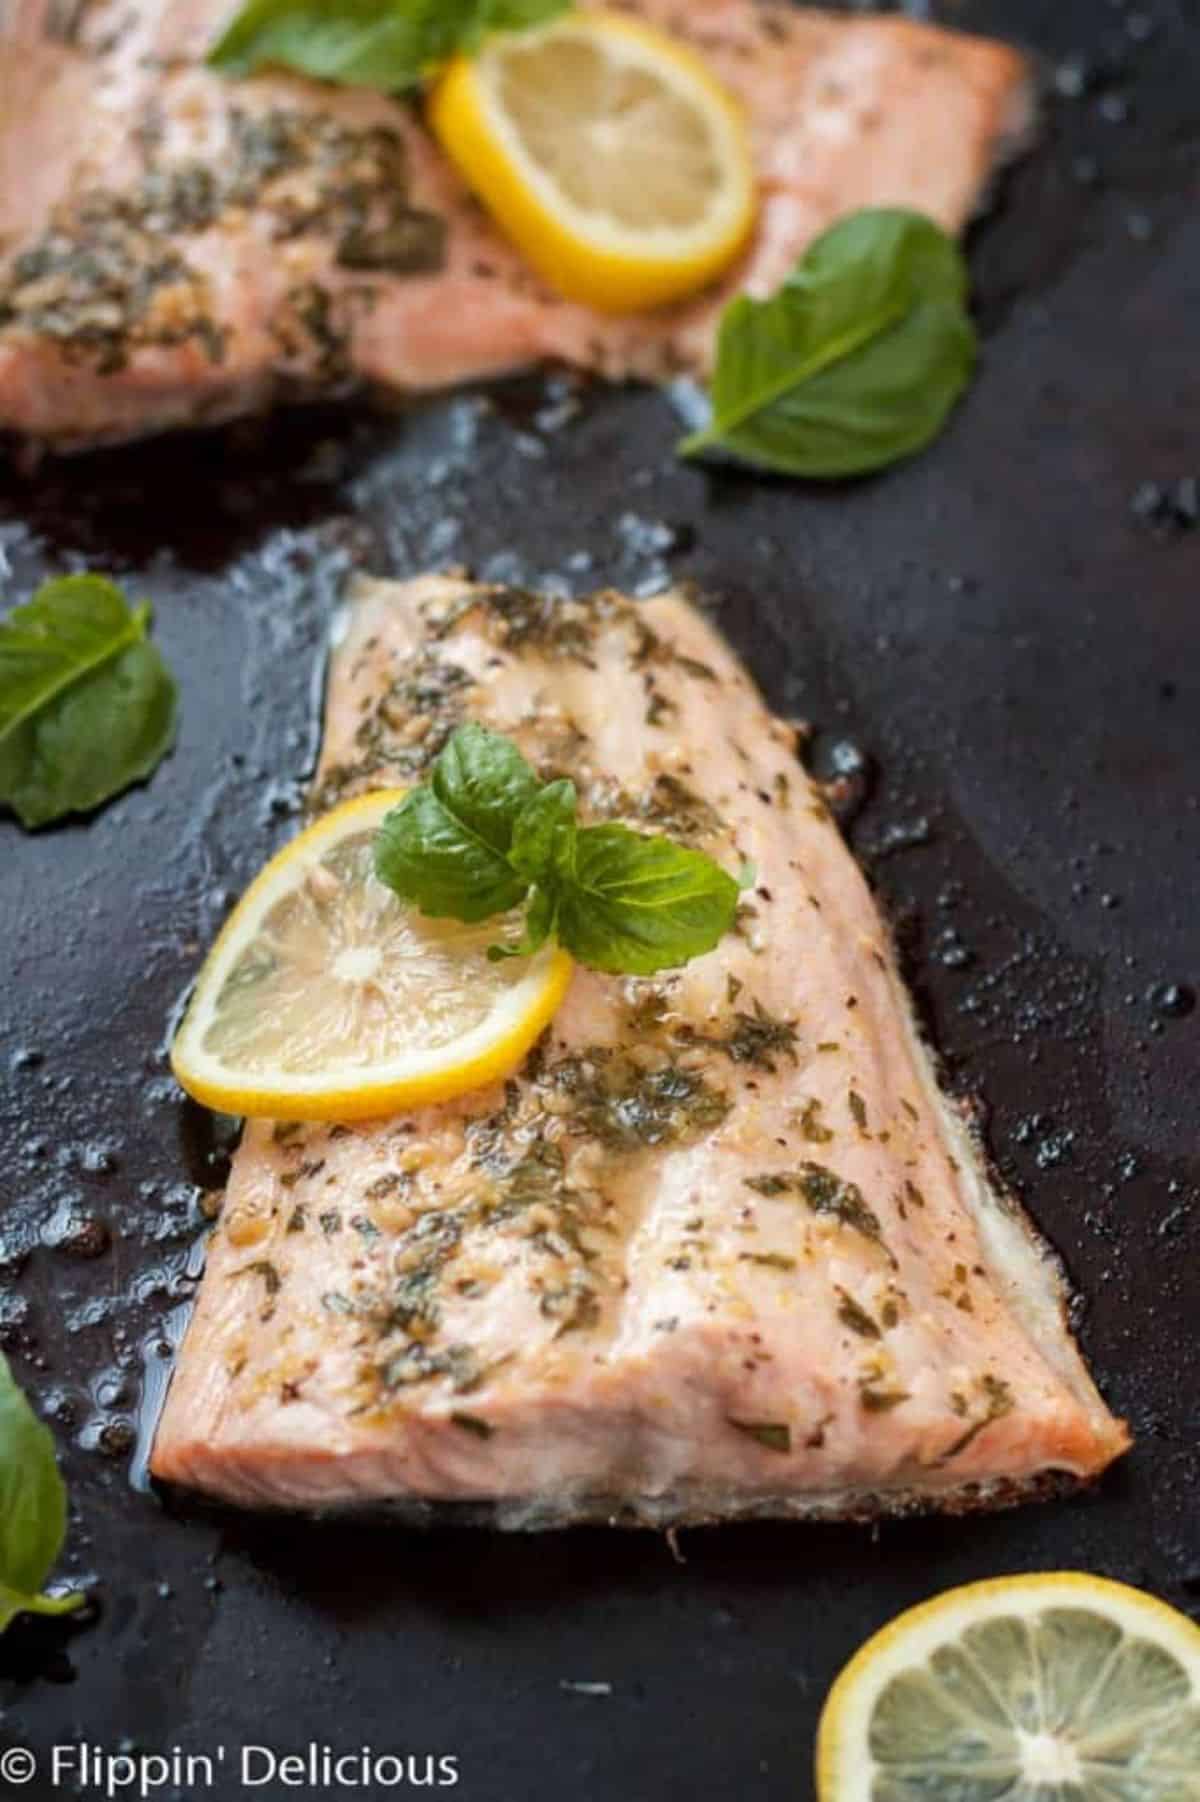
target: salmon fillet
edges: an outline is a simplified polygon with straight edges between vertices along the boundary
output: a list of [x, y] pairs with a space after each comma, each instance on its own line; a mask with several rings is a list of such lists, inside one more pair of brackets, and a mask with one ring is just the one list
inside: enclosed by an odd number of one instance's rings
[[259, 411], [281, 400], [371, 386], [394, 391], [430, 389], [557, 359], [616, 378], [706, 371], [720, 311], [735, 290], [770, 293], [813, 237], [843, 213], [867, 205], [910, 205], [957, 232], [972, 213], [998, 159], [1030, 129], [1032, 89], [1025, 59], [1005, 46], [899, 18], [853, 18], [747, 0], [624, 0], [624, 6], [691, 42], [747, 105], [763, 196], [758, 232], [744, 262], [717, 291], [666, 312], [613, 320], [554, 298], [490, 224], [405, 104], [362, 90], [338, 89], [282, 74], [233, 83], [199, 64], [229, 8], [228, 0], [0, 0], [0, 429], [64, 449]]
[[420, 776], [458, 722], [471, 717], [514, 736], [541, 774], [573, 777], [585, 816], [666, 831], [758, 876], [733, 932], [713, 954], [653, 981], [577, 971], [565, 1005], [523, 1071], [505, 1086], [368, 1126], [247, 1125], [152, 1454], [154, 1475], [240, 1504], [308, 1508], [386, 1501], [422, 1518], [437, 1503], [509, 1527], [544, 1527], [587, 1519], [653, 1524], [748, 1516], [847, 1516], [998, 1505], [1098, 1474], [1129, 1442], [1096, 1391], [1070, 1335], [1057, 1263], [1014, 1203], [995, 1188], [967, 1126], [939, 1090], [868, 887], [798, 759], [795, 731], [770, 716], [743, 668], [700, 613], [677, 593], [636, 604], [610, 592], [565, 603], [442, 577], [360, 584], [332, 670], [315, 805]]

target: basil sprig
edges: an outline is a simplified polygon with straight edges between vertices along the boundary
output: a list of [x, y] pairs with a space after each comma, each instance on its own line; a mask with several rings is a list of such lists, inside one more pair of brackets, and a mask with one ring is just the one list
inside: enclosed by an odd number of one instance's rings
[[523, 30], [545, 23], [569, 9], [570, 0], [248, 0], [229, 21], [207, 55], [210, 65], [234, 75], [245, 75], [269, 65], [285, 66], [315, 78], [396, 93], [417, 86], [457, 51], [474, 51], [490, 31]]
[[116, 584], [95, 575], [73, 575], [44, 583], [31, 600], [0, 622], [0, 807], [8, 805], [27, 828], [37, 828], [72, 813], [88, 812], [151, 773], [174, 742], [178, 689], [157, 651], [147, 638], [150, 608], [130, 609]]
[[48, 1429], [38, 1420], [13, 1377], [5, 1356], [0, 1352], [0, 1634], [19, 1613], [62, 1615], [79, 1607], [85, 1599], [79, 1592], [52, 1598], [41, 1592], [61, 1551], [67, 1524], [66, 1492], [56, 1463], [53, 1439]]
[[513, 954], [532, 954], [553, 935], [579, 962], [610, 973], [644, 975], [679, 966], [712, 950], [733, 924], [740, 892], [738, 883], [708, 856], [664, 837], [644, 835], [618, 824], [579, 827], [575, 786], [566, 779], [542, 785], [513, 741], [473, 723], [459, 728], [433, 766], [430, 782], [410, 792], [386, 817], [375, 840], [374, 863], [378, 879], [427, 915], [477, 923], [525, 906], [525, 934]]
[[961, 250], [929, 217], [902, 209], [864, 209], [842, 219], [816, 239], [774, 297], [761, 301], [742, 295], [728, 305], [721, 322], [711, 394], [712, 423], [685, 439], [679, 450], [690, 457], [715, 449], [755, 467], [793, 476], [842, 477], [874, 471], [920, 450], [938, 435], [974, 371], [977, 338], [967, 309], [968, 276]]

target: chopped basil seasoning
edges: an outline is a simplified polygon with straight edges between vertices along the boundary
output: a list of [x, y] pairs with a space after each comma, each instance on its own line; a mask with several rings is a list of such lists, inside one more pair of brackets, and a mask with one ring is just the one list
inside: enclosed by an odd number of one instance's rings
[[726, 1118], [731, 1104], [725, 1092], [710, 1085], [702, 1074], [675, 1063], [645, 1070], [627, 1054], [608, 1047], [594, 1047], [561, 1060], [548, 1074], [548, 1084], [570, 1098], [572, 1106], [566, 1117], [567, 1131], [595, 1139], [612, 1149], [661, 1146], [682, 1143], [710, 1132]]
[[[1010, 1384], [986, 1372], [979, 1383], [985, 1405], [983, 1414], [972, 1423], [938, 1460], [941, 1465], [958, 1456], [969, 1447], [984, 1429], [995, 1421], [1011, 1413], [1016, 1404]], [[967, 1404], [964, 1397], [955, 1397], [962, 1404], [961, 1411], [965, 1413]]]
[[481, 1440], [489, 1440], [494, 1436], [495, 1428], [485, 1420], [479, 1417], [465, 1412], [456, 1411], [451, 1414], [450, 1419], [455, 1426]]
[[882, 1388], [874, 1379], [865, 1379], [860, 1386], [860, 1399], [862, 1407], [869, 1412], [888, 1412], [910, 1399], [909, 1392], [896, 1388]]
[[677, 710], [676, 704], [661, 693], [653, 684], [652, 680], [648, 679], [645, 723], [650, 726], [658, 726], [673, 716]]
[[723, 834], [727, 829], [721, 815], [680, 778], [668, 773], [660, 773], [638, 801], [632, 819], [652, 825], [659, 832], [685, 843], [692, 844]]
[[558, 1322], [557, 1339], [573, 1331], [589, 1329], [597, 1324], [600, 1316], [600, 1301], [593, 1286], [579, 1269], [574, 1269], [564, 1282], [544, 1289], [539, 1303], [542, 1314]]
[[859, 1188], [823, 1166], [807, 1161], [797, 1171], [769, 1173], [745, 1179], [746, 1185], [761, 1195], [773, 1197], [796, 1195], [803, 1199], [814, 1213], [831, 1216], [874, 1242], [883, 1245], [882, 1231], [879, 1219], [865, 1201]]
[[475, 1351], [470, 1345], [454, 1344], [439, 1352], [431, 1352], [422, 1342], [411, 1343], [380, 1367], [379, 1374], [385, 1389], [392, 1391], [425, 1382], [440, 1376], [448, 1377], [454, 1394], [467, 1394], [480, 1387], [485, 1375]]
[[590, 666], [594, 629], [593, 615], [600, 597], [582, 600], [568, 600], [516, 586], [498, 585], [474, 596], [472, 604], [482, 604], [490, 616], [496, 638], [505, 649], [512, 651], [531, 650], [545, 656], [576, 661]]
[[833, 1131], [824, 1124], [822, 1118], [822, 1103], [816, 1099], [810, 1099], [805, 1105], [800, 1116], [800, 1128], [804, 1138], [813, 1143], [829, 1143], [834, 1137]]
[[253, 1276], [262, 1280], [267, 1297], [274, 1299], [282, 1289], [282, 1279], [277, 1268], [271, 1261], [263, 1259], [256, 1261], [233, 1273], [238, 1276]]
[[785, 1423], [748, 1421], [727, 1417], [727, 1424], [740, 1433], [752, 1439], [765, 1449], [780, 1454], [791, 1454], [791, 1428]]
[[839, 1288], [837, 1292], [839, 1298], [837, 1312], [839, 1320], [850, 1330], [867, 1339], [878, 1340], [882, 1338], [881, 1328], [875, 1320], [846, 1290]]
[[297, 1168], [284, 1172], [279, 1179], [281, 1186], [289, 1191], [303, 1181], [311, 1180], [325, 1169], [325, 1159], [304, 1161]]
[[706, 682], [716, 684], [718, 680], [716, 673], [711, 666], [704, 662], [677, 652], [673, 654], [676, 665], [692, 677]]
[[802, 1166], [798, 1178], [800, 1190], [811, 1209], [817, 1213], [831, 1215], [866, 1238], [882, 1243], [880, 1220], [866, 1203], [858, 1186], [839, 1177], [827, 1168], [811, 1162]]
[[641, 792], [632, 792], [607, 778], [598, 778], [582, 790], [583, 812], [592, 820], [622, 822], [637, 830], [651, 829], [691, 848], [701, 848], [715, 838], [728, 835], [728, 828], [720, 813], [677, 776], [661, 772]]
[[795, 1047], [798, 1035], [795, 1023], [775, 1017], [755, 998], [752, 1012], [739, 1011], [734, 1014], [732, 1027], [721, 1037], [704, 1041], [723, 1051], [733, 1063], [749, 1065], [774, 1075], [779, 1057], [786, 1057], [793, 1065], [798, 1061]]

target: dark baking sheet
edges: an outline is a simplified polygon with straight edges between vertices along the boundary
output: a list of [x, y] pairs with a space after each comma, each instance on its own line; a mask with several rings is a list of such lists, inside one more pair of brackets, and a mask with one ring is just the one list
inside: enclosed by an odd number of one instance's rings
[[[805, 1798], [815, 1722], [827, 1685], [848, 1655], [893, 1613], [950, 1583], [1025, 1568], [1079, 1566], [1146, 1585], [1195, 1613], [1200, 1603], [1197, 1158], [1200, 1016], [1159, 986], [1200, 980], [1195, 904], [1200, 887], [1200, 536], [1130, 509], [1139, 485], [1199, 475], [1200, 17], [1194, 1], [978, 0], [944, 15], [1038, 47], [1051, 91], [1044, 144], [1013, 176], [973, 245], [988, 354], [971, 401], [933, 454], [876, 482], [826, 489], [708, 476], [671, 459], [674, 423], [662, 398], [534, 379], [393, 415], [307, 414], [232, 433], [77, 461], [6, 482], [0, 502], [6, 601], [68, 566], [107, 567], [156, 603], [159, 639], [185, 686], [181, 745], [153, 782], [87, 825], [30, 838], [0, 820], [0, 1337], [57, 1427], [73, 1498], [70, 1568], [97, 1579], [99, 1617], [83, 1630], [21, 1625], [0, 1642], [0, 1743], [29, 1745], [44, 1762], [23, 1796], [51, 1796], [46, 1752], [63, 1740], [228, 1754], [214, 1786], [160, 1790], [189, 1798], [391, 1792], [237, 1784], [237, 1746], [455, 1754], [470, 1802], [523, 1802], [559, 1792], [599, 1802]], [[722, 623], [781, 710], [818, 722], [820, 758], [865, 752], [875, 776], [853, 833], [890, 909], [955, 1088], [987, 1096], [993, 1152], [1065, 1259], [1079, 1291], [1081, 1336], [1108, 1396], [1134, 1423], [1138, 1448], [1093, 1495], [1000, 1517], [851, 1528], [745, 1527], [683, 1535], [680, 1564], [660, 1537], [577, 1531], [533, 1539], [204, 1515], [131, 1488], [129, 1447], [145, 1367], [162, 1379], [164, 1328], [187, 1296], [200, 1190], [221, 1182], [221, 1133], [172, 1091], [161, 1050], [169, 1014], [229, 901], [288, 831], [315, 742], [314, 690], [331, 609], [349, 567], [405, 573], [453, 559], [499, 575], [639, 585], [671, 571], [722, 597]]]

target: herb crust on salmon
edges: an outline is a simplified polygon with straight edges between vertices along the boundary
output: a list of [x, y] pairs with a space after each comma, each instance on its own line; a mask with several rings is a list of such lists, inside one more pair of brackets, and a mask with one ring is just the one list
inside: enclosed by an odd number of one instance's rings
[[963, 1117], [940, 1092], [869, 889], [797, 755], [794, 730], [770, 716], [744, 669], [699, 611], [678, 593], [636, 603], [608, 590], [576, 602], [434, 576], [407, 583], [361, 582], [333, 666], [314, 805], [421, 778], [457, 725], [472, 718], [514, 738], [543, 780], [570, 775], [585, 819], [666, 831], [756, 875], [732, 934], [687, 968], [651, 980], [578, 971], [562, 1010], [518, 1075], [505, 1085], [375, 1124], [326, 1127], [252, 1121], [245, 1131], [153, 1452], [154, 1474], [240, 1504], [304, 1508], [388, 1503], [422, 1519], [444, 1505], [507, 1527], [542, 1527], [589, 1519], [658, 1525], [756, 1515], [841, 1517], [996, 1505], [1096, 1477], [1129, 1441], [1097, 1392], [1070, 1335], [1058, 1265], [1015, 1203], [997, 1189]]

